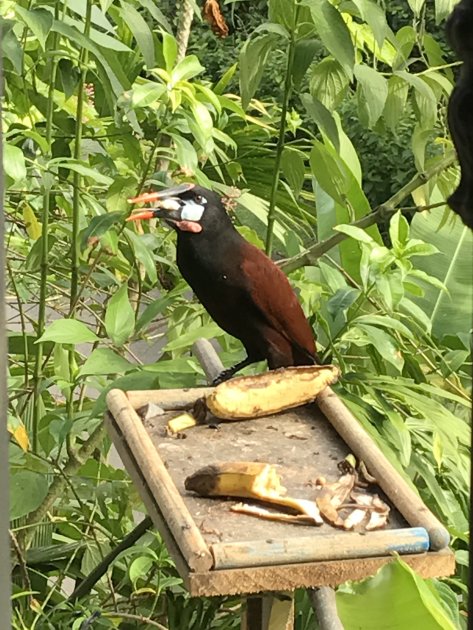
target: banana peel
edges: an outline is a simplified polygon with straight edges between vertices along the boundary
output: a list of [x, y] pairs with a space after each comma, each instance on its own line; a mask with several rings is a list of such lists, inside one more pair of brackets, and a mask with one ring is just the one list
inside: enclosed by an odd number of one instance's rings
[[208, 410], [215, 416], [222, 419], [233, 420], [262, 417], [303, 405], [314, 400], [321, 391], [338, 379], [339, 371], [337, 367], [330, 365], [323, 366], [315, 365], [284, 368], [253, 376], [242, 376], [224, 382], [215, 387], [211, 393], [207, 395], [205, 400]]
[[253, 499], [291, 509], [297, 513], [305, 515], [311, 524], [322, 525], [323, 521], [316, 503], [310, 500], [293, 498], [285, 496], [286, 490], [281, 484], [280, 478], [274, 466], [266, 463], [256, 462], [228, 462], [205, 466], [185, 479], [185, 489], [206, 497], [233, 497]]

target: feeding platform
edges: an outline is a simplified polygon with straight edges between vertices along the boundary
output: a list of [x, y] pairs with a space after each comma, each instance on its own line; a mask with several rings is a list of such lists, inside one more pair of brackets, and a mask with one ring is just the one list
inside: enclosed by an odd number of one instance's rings
[[[199, 425], [188, 430], [181, 439], [168, 435], [166, 427], [168, 420], [209, 392], [209, 388], [124, 392], [113, 389], [108, 396], [107, 425], [114, 443], [191, 596], [211, 596], [295, 590], [302, 587], [335, 586], [347, 580], [358, 580], [372, 575], [397, 552], [421, 577], [449, 576], [454, 570], [454, 555], [448, 548], [448, 532], [381, 452], [338, 397], [328, 388], [311, 404], [274, 415], [245, 421], [221, 421], [212, 425]], [[374, 490], [391, 508], [387, 526], [381, 530], [358, 533], [337, 529], [327, 523], [317, 526], [269, 521], [230, 511], [230, 506], [239, 499], [203, 498], [185, 490], [184, 479], [207, 464], [237, 461], [259, 461], [275, 465], [289, 496], [314, 499], [314, 480], [322, 476], [335, 481], [340, 475], [337, 464], [351, 453], [362, 461], [379, 484]], [[142, 419], [137, 411], [150, 402], [161, 407], [165, 413]]]

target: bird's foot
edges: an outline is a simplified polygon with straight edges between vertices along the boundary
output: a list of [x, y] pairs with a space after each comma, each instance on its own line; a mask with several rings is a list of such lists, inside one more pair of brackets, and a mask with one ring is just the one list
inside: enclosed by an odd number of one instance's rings
[[228, 380], [234, 375], [235, 371], [233, 368], [229, 368], [224, 370], [213, 379], [212, 384], [214, 386], [215, 386], [227, 380]]

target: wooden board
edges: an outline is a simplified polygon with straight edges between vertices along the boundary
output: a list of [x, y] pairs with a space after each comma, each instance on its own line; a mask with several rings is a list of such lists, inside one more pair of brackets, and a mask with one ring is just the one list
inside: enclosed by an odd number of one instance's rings
[[[204, 499], [185, 492], [184, 478], [205, 464], [229, 461], [262, 461], [276, 464], [289, 495], [301, 498], [314, 498], [314, 480], [323, 474], [330, 482], [340, 476], [337, 464], [351, 451], [317, 407], [310, 405], [283, 414], [242, 422], [216, 422], [209, 426], [194, 427], [178, 438], [167, 436], [166, 421], [177, 412], [170, 412], [141, 421], [132, 408], [141, 406], [145, 398], [166, 408], [187, 406], [197, 392], [191, 390], [129, 392], [125, 407], [121, 406], [109, 420], [112, 437], [156, 525], [161, 532], [191, 595], [218, 595], [288, 590], [300, 587], [335, 585], [350, 579], [359, 579], [371, 575], [383, 564], [390, 561], [389, 550], [410, 551], [395, 546], [400, 532], [410, 524], [393, 508], [385, 536], [389, 537], [389, 530], [395, 529], [390, 545], [385, 545], [380, 557], [372, 533], [363, 536], [338, 530], [327, 524], [315, 527], [265, 521], [229, 511], [230, 500]], [[192, 530], [197, 529], [197, 536], [190, 539], [184, 527], [185, 542], [181, 541], [182, 532], [177, 526], [173, 507], [163, 506], [152, 489], [160, 479], [149, 480], [150, 469], [156, 471], [155, 462], [147, 468], [146, 462], [157, 457], [164, 466], [168, 486], [173, 485], [181, 513], [192, 521]], [[446, 551], [404, 555], [403, 559], [426, 577], [452, 574], [454, 567], [453, 553]], [[241, 556], [240, 548], [245, 548], [241, 568], [211, 569], [208, 563], [209, 551], [218, 559], [218, 551]], [[264, 554], [252, 567], [251, 549], [253, 545], [269, 548], [278, 541], [288, 541], [281, 546], [281, 557], [271, 558], [271, 566], [265, 566]], [[289, 561], [285, 548], [297, 548], [302, 541], [323, 561], [313, 562], [309, 556], [302, 562]], [[120, 427], [124, 417], [129, 432], [146, 432], [147, 458], [132, 451], [140, 448], [134, 436], [130, 443]], [[347, 549], [353, 551], [352, 537], [356, 535], [362, 548], [357, 559], [346, 559]], [[190, 551], [193, 539], [198, 540], [198, 565]], [[378, 489], [378, 493], [390, 504], [389, 499]], [[117, 423], [117, 415], [123, 416]]]
[[[340, 532], [328, 524], [317, 527], [273, 522], [231, 512], [229, 507], [239, 500], [207, 499], [187, 492], [184, 487], [185, 478], [200, 468], [209, 464], [233, 461], [257, 461], [275, 464], [283, 485], [287, 488], [287, 496], [310, 499], [316, 498], [315, 481], [320, 475], [334, 481], [341, 476], [337, 465], [351, 452], [314, 404], [284, 413], [253, 420], [237, 422], [213, 421], [212, 428], [208, 426], [198, 426], [184, 432], [184, 436], [175, 438], [167, 436], [166, 427], [167, 421], [176, 414], [172, 412], [143, 421], [144, 426], [182, 497], [187, 508], [199, 527], [207, 544], [237, 541], [246, 541], [287, 538], [296, 539], [306, 536], [319, 537]], [[388, 528], [405, 528], [409, 524], [393, 509]], [[377, 489], [385, 500], [384, 494]]]

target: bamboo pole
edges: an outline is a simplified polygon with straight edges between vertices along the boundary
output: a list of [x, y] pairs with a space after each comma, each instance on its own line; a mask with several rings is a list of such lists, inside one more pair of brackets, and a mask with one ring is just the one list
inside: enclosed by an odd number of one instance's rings
[[212, 567], [213, 559], [200, 531], [195, 524], [184, 502], [141, 421], [124, 392], [114, 388], [107, 394], [107, 405], [122, 433], [136, 461], [137, 466], [145, 476], [147, 483], [161, 510], [168, 526], [190, 568], [196, 571], [207, 571]]
[[393, 553], [410, 554], [425, 552], [429, 549], [429, 538], [425, 528], [416, 528], [395, 529], [370, 532], [368, 537], [364, 534], [343, 532], [321, 535], [317, 537], [311, 536], [283, 539], [274, 539], [226, 543], [215, 543], [210, 546], [214, 559], [214, 569], [224, 569], [263, 566], [321, 561], [371, 557]]
[[426, 528], [430, 539], [430, 549], [439, 550], [448, 546], [450, 538], [449, 533], [441, 523], [430, 511], [419, 496], [406, 482], [378, 447], [367, 434], [353, 415], [331, 388], [327, 387], [317, 398], [318, 406], [340, 436], [353, 451], [366, 465], [370, 473], [375, 477], [378, 484], [411, 526]]

